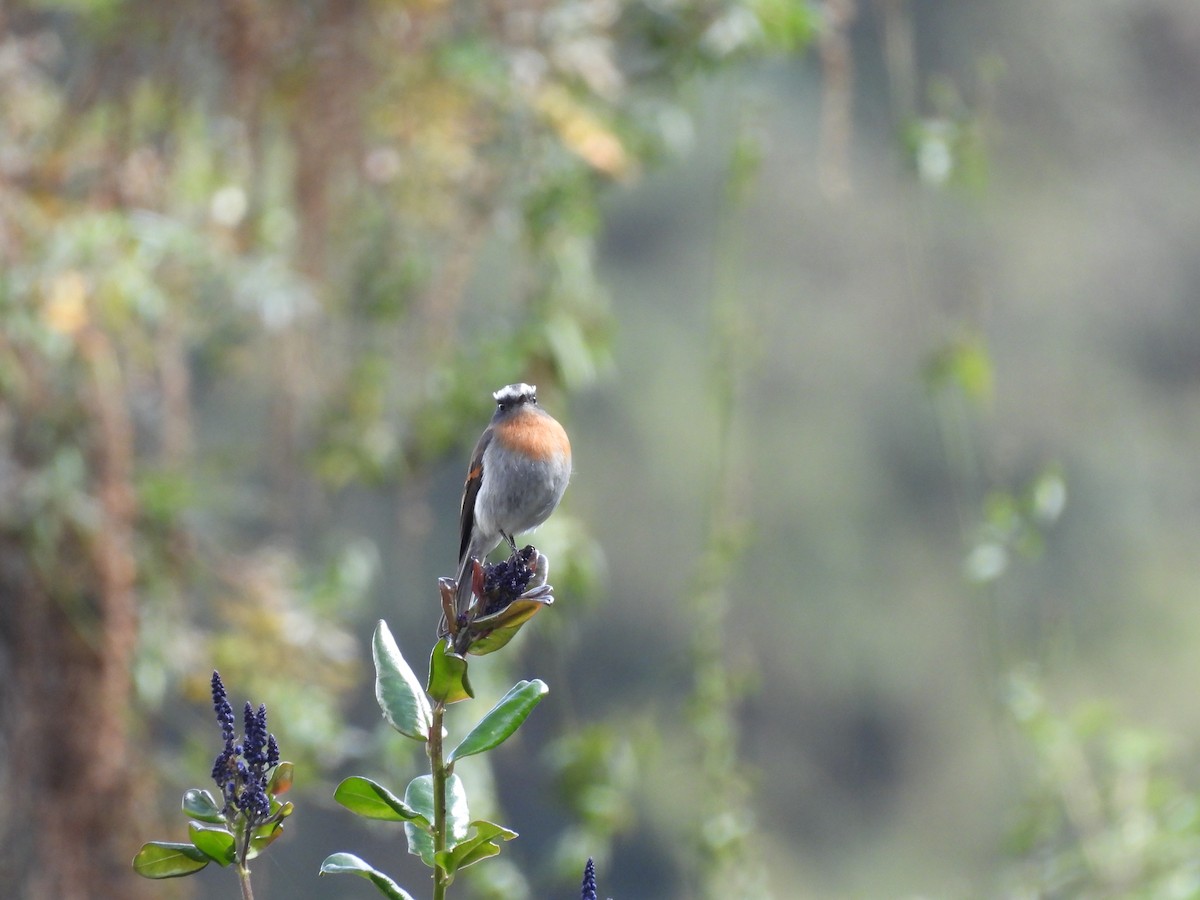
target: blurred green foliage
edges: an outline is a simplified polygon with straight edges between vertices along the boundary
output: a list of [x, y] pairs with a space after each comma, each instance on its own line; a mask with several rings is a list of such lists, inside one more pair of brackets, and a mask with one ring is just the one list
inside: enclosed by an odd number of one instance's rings
[[1031, 770], [1022, 818], [1012, 834], [1011, 850], [1019, 860], [1002, 886], [1007, 895], [1027, 897], [1108, 896], [1132, 898], [1192, 898], [1200, 896], [1200, 804], [1190, 766], [1183, 766], [1178, 747], [1162, 732], [1124, 723], [1107, 704], [1091, 699], [1065, 715], [1055, 710], [1047, 700], [1036, 673], [1027, 667], [1009, 677], [1006, 707], [1030, 751]]

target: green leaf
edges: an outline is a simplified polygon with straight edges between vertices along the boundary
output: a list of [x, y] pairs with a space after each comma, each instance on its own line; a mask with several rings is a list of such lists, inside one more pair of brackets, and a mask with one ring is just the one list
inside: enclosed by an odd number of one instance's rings
[[432, 721], [432, 712], [428, 698], [422, 689], [416, 676], [403, 657], [385, 622], [381, 620], [374, 634], [372, 650], [377, 675], [376, 684], [376, 697], [386, 719], [401, 734], [419, 741], [426, 741]]
[[321, 865], [319, 874], [354, 874], [371, 881], [382, 894], [392, 900], [413, 900], [412, 896], [387, 875], [375, 869], [360, 858], [350, 853], [340, 852], [328, 856]]
[[552, 596], [545, 599], [529, 598], [515, 600], [501, 611], [492, 615], [476, 619], [471, 625], [472, 631], [482, 635], [472, 640], [467, 652], [473, 655], [484, 655], [497, 651], [509, 643], [521, 627], [539, 611], [553, 602]]
[[217, 824], [226, 822], [226, 818], [209, 792], [201, 789], [190, 789], [183, 794], [182, 809], [186, 815], [201, 822]]
[[449, 755], [447, 759], [448, 764], [464, 757], [488, 751], [499, 745], [516, 731], [535, 707], [548, 692], [548, 686], [539, 679], [517, 682], [508, 692], [484, 717]]
[[500, 846], [496, 841], [496, 837], [507, 841], [517, 837], [517, 832], [483, 819], [470, 823], [476, 829], [476, 833], [469, 838], [457, 844], [450, 850], [437, 854], [436, 859], [439, 865], [452, 876], [457, 871], [483, 859], [497, 855], [500, 851]]
[[294, 811], [294, 805], [291, 801], [281, 802], [276, 799], [272, 798], [270, 808], [272, 817], [280, 821], [291, 815]]
[[451, 851], [443, 851], [436, 855], [436, 863], [452, 876], [459, 870], [487, 858], [498, 855], [500, 851], [500, 847], [497, 843], [488, 841], [476, 844], [473, 838], [458, 845]]
[[291, 762], [285, 761], [279, 763], [273, 771], [267, 789], [272, 797], [285, 793], [292, 787], [294, 776], [294, 767]]
[[133, 867], [136, 873], [143, 877], [154, 879], [162, 879], [189, 875], [206, 867], [210, 860], [206, 854], [190, 843], [155, 842], [145, 843], [133, 859]]
[[423, 822], [415, 820], [405, 823], [405, 833], [410, 853], [421, 858], [426, 864], [432, 867], [434, 850], [431, 829], [435, 817], [434, 813], [432, 775], [423, 775], [412, 780], [406, 788], [404, 800], [407, 807], [421, 814]]
[[189, 826], [189, 834], [195, 847], [205, 854], [208, 858], [223, 866], [227, 866], [233, 863], [235, 858], [235, 840], [233, 834], [224, 828], [210, 827], [193, 822]]
[[448, 704], [475, 697], [467, 677], [467, 662], [464, 656], [449, 651], [449, 643], [447, 639], [442, 639], [437, 643], [430, 657], [428, 685], [428, 694], [434, 699]]
[[247, 855], [247, 859], [254, 859], [272, 843], [283, 834], [283, 820], [293, 812], [293, 804], [289, 803], [283, 804], [275, 814], [279, 816], [278, 820], [268, 822], [256, 828], [251, 840]]
[[[470, 824], [466, 793], [461, 779], [456, 775], [450, 774], [446, 781], [446, 813], [447, 849], [452, 848], [466, 837]], [[434, 823], [433, 775], [421, 775], [409, 783], [404, 798], [407, 805], [421, 814], [427, 823]], [[410, 853], [419, 857], [431, 868], [434, 864], [433, 838], [428, 824], [422, 825], [415, 821], [404, 823]]]
[[430, 823], [423, 814], [413, 809], [386, 788], [365, 777], [352, 776], [343, 780], [334, 792], [334, 800], [355, 814], [368, 818], [389, 821], [413, 821], [421, 827], [428, 828]]

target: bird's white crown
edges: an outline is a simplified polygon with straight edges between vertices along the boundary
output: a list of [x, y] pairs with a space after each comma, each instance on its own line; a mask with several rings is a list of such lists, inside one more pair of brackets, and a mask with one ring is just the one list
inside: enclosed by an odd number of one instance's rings
[[536, 386], [523, 383], [514, 383], [506, 386], [494, 392], [493, 396], [498, 404], [512, 404], [524, 401], [531, 401], [536, 402]]

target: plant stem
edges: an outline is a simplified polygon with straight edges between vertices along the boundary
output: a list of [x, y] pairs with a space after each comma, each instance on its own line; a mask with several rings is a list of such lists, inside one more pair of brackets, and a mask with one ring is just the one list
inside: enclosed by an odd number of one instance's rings
[[[446, 797], [448, 769], [444, 762], [443, 751], [443, 722], [445, 710], [445, 702], [438, 700], [433, 706], [428, 745], [433, 783], [434, 823], [433, 839], [435, 855], [447, 849], [447, 830]], [[433, 900], [444, 900], [448, 883], [447, 872], [434, 861], [434, 887]]]
[[238, 874], [242, 896], [242, 900], [253, 900], [253, 894], [250, 877], [250, 870], [247, 864], [250, 845], [254, 832], [252, 825], [245, 817], [239, 816], [235, 837], [236, 846], [235, 851], [235, 867]]
[[249, 868], [241, 864], [237, 864], [237, 869], [241, 890], [243, 900], [253, 900], [253, 893], [250, 878], [250, 872]]

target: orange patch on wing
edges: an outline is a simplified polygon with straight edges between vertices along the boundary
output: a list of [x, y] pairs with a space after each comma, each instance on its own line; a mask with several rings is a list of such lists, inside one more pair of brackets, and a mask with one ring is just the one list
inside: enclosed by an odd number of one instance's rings
[[554, 456], [570, 456], [571, 451], [570, 444], [564, 429], [557, 421], [548, 416], [529, 411], [515, 417], [496, 429], [495, 438], [505, 447], [539, 459]]

